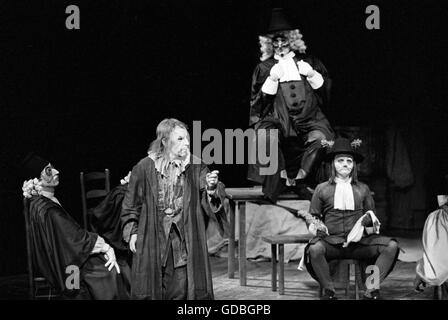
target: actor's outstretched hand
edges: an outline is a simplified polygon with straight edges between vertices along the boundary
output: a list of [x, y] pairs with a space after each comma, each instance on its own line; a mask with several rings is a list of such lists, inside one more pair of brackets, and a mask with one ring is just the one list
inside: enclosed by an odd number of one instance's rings
[[129, 245], [130, 250], [134, 253], [136, 253], [136, 248], [137, 234], [132, 234], [130, 238]]
[[219, 171], [217, 170], [215, 170], [211, 172], [206, 174], [206, 179], [207, 189], [209, 190], [215, 190], [218, 183], [218, 175]]
[[104, 257], [108, 260], [106, 264], [105, 265], [108, 269], [110, 271], [115, 267], [117, 271], [118, 275], [120, 273], [120, 269], [117, 263], [116, 258], [114, 251], [114, 250], [111, 246], [110, 249], [105, 253]]

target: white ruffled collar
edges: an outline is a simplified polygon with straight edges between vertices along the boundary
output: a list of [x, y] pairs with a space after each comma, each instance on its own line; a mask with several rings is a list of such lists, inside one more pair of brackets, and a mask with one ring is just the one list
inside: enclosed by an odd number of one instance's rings
[[289, 53], [282, 57], [276, 54], [274, 55], [274, 59], [279, 60], [279, 61], [282, 60], [293, 59], [295, 55], [296, 54], [292, 51], [289, 52]]
[[153, 152], [149, 152], [147, 157], [149, 157], [154, 161], [156, 170], [160, 173], [165, 176], [168, 176], [168, 169], [171, 164], [173, 164], [176, 168], [175, 172], [176, 176], [178, 176], [184, 172], [187, 166], [190, 162], [190, 154], [187, 155], [184, 160], [180, 159], [174, 159], [170, 161], [169, 159], [162, 154], [157, 154]]

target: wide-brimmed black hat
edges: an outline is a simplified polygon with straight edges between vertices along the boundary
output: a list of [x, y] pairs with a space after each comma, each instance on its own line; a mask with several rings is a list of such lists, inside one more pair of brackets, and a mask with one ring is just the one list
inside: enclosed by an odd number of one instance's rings
[[270, 34], [282, 31], [288, 30], [292, 30], [297, 28], [296, 26], [292, 24], [288, 16], [283, 8], [275, 8], [273, 9], [272, 9], [270, 21], [269, 26], [266, 32], [266, 34]]
[[49, 161], [39, 156], [33, 152], [29, 152], [21, 162], [20, 165], [21, 174], [24, 178], [28, 179], [39, 178], [43, 169], [49, 164]]
[[325, 156], [325, 161], [329, 161], [333, 160], [336, 155], [341, 154], [348, 154], [353, 156], [354, 160], [358, 163], [362, 162], [364, 159], [363, 155], [357, 151], [362, 141], [358, 139], [351, 141], [345, 138], [336, 138], [333, 144], [327, 142], [327, 152]]

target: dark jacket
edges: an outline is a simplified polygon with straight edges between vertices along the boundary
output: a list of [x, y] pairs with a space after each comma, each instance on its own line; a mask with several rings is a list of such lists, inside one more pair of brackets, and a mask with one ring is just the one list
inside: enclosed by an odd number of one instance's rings
[[[371, 210], [375, 213], [375, 208], [374, 201], [369, 188], [366, 184], [360, 182], [352, 184], [354, 201], [354, 210], [345, 210], [333, 209], [336, 185], [327, 181], [317, 186], [313, 195], [310, 206], [310, 214], [323, 221], [328, 229], [330, 235], [323, 238], [326, 242], [333, 244], [339, 244], [345, 242], [348, 235], [359, 218], [364, 215], [367, 211]], [[372, 234], [364, 237], [359, 242], [363, 244], [387, 244], [389, 240], [376, 234]], [[315, 237], [312, 242], [317, 242], [320, 237]]]
[[[254, 126], [261, 120], [267, 117], [272, 117], [278, 119], [285, 117], [288, 111], [285, 104], [288, 100], [281, 97], [276, 98], [278, 95], [269, 95], [262, 92], [261, 88], [268, 77], [271, 69], [278, 61], [272, 57], [261, 62], [255, 67], [252, 78], [250, 106], [250, 114], [249, 125]], [[331, 85], [331, 80], [327, 70], [320, 60], [312, 56], [301, 54], [296, 52], [295, 61], [303, 60], [311, 65], [317, 71], [321, 74], [324, 80], [324, 84], [318, 90], [313, 90], [309, 85], [305, 79], [304, 82], [307, 88], [305, 97], [298, 97], [300, 102], [306, 100], [308, 106], [300, 116], [305, 121], [309, 121], [321, 117], [323, 122], [322, 126], [325, 134], [328, 129], [332, 131], [323, 115], [320, 108], [329, 104]], [[318, 122], [316, 125], [321, 126]], [[281, 90], [279, 85], [279, 93]]]

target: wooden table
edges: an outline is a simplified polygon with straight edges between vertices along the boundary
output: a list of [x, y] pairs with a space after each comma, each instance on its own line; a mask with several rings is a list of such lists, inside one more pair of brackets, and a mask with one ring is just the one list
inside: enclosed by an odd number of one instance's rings
[[[228, 278], [234, 278], [235, 266], [235, 227], [236, 225], [235, 218], [237, 211], [239, 215], [239, 264], [239, 270], [240, 286], [247, 286], [246, 251], [246, 203], [248, 202], [270, 204], [270, 202], [264, 199], [261, 188], [248, 187], [250, 188], [226, 188], [226, 195], [229, 200], [231, 209], [230, 212], [230, 234], [228, 254]], [[299, 197], [295, 194], [285, 194], [279, 196], [277, 200], [299, 200]]]

